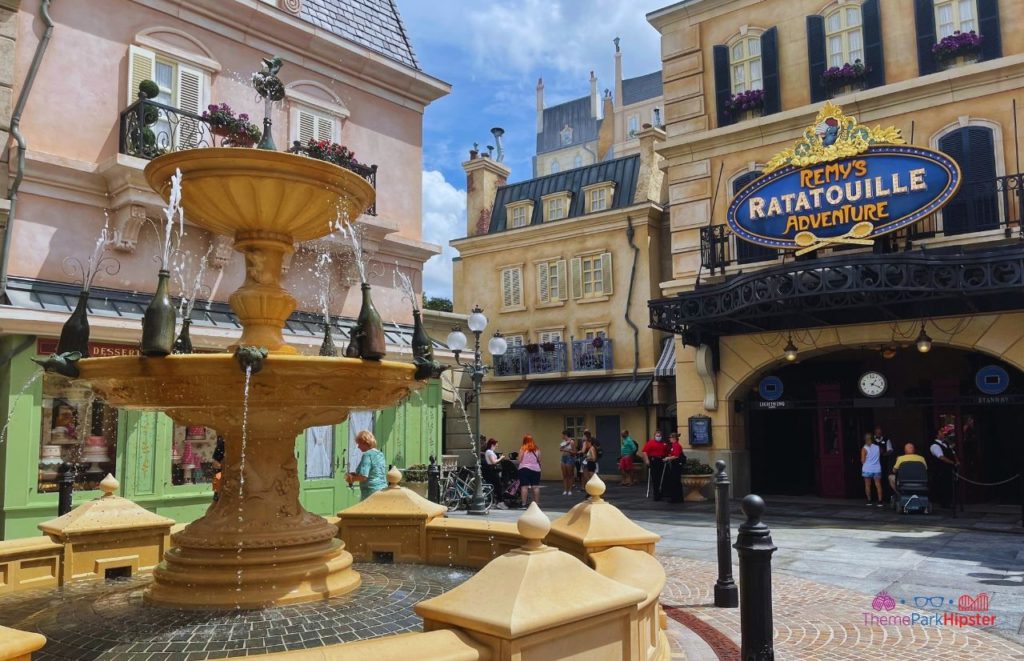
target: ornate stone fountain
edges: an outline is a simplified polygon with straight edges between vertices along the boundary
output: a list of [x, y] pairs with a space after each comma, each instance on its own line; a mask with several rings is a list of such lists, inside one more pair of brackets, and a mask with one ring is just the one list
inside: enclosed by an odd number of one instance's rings
[[150, 186], [167, 199], [171, 175], [179, 168], [183, 174], [182, 206], [191, 222], [216, 234], [234, 236], [234, 248], [245, 255], [246, 281], [229, 299], [244, 328], [238, 347], [263, 347], [270, 353], [254, 364], [246, 402], [246, 374], [233, 354], [171, 355], [163, 358], [123, 357], [81, 359], [80, 375], [114, 407], [163, 411], [180, 425], [202, 425], [214, 428], [227, 439], [224, 478], [220, 499], [200, 518], [172, 537], [174, 548], [167, 552], [146, 595], [149, 602], [181, 608], [248, 608], [335, 596], [357, 588], [360, 580], [335, 526], [300, 506], [297, 464], [293, 451], [295, 437], [307, 427], [340, 423], [352, 409], [378, 409], [393, 405], [417, 387], [412, 364], [344, 358], [301, 356], [283, 341], [282, 329], [296, 301], [281, 285], [282, 259], [297, 243], [327, 236], [336, 217], [356, 219], [374, 200], [374, 189], [359, 176], [335, 165], [292, 154], [253, 149], [211, 148], [170, 153], [153, 160], [144, 170]]

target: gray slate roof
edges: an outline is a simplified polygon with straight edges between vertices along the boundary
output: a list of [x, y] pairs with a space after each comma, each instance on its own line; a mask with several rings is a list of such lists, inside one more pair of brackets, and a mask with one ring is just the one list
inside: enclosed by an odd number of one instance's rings
[[[537, 154], [555, 151], [569, 146], [582, 144], [596, 140], [601, 121], [592, 117], [589, 95], [563, 103], [543, 109], [543, 131], [537, 134]], [[560, 132], [567, 125], [573, 129], [572, 140], [567, 146], [561, 143]]]
[[585, 215], [585, 201], [580, 189], [588, 185], [610, 181], [616, 182], [611, 209], [625, 208], [633, 204], [641, 160], [637, 153], [629, 156], [569, 170], [500, 187], [496, 194], [489, 233], [496, 233], [506, 230], [506, 204], [529, 199], [535, 203], [530, 225], [538, 225], [543, 223], [542, 196], [552, 193], [569, 191], [572, 195], [567, 218]]
[[336, 35], [364, 46], [371, 50], [416, 69], [420, 68], [394, 0], [302, 0], [300, 16], [307, 21]]
[[663, 95], [662, 76], [662, 72], [659, 70], [648, 74], [628, 79], [623, 79], [622, 84], [622, 105], [630, 105], [645, 100]]

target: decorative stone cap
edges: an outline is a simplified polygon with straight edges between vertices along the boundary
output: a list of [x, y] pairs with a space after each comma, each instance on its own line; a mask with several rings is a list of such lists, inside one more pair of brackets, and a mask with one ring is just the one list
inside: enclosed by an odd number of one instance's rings
[[0, 659], [29, 659], [33, 652], [37, 651], [45, 645], [46, 639], [43, 635], [32, 632], [27, 632], [6, 627], [0, 625]]
[[392, 466], [386, 475], [389, 488], [397, 488], [402, 479], [403, 475], [402, 471], [396, 467]]
[[[508, 639], [532, 634], [643, 602], [647, 599], [647, 592], [602, 576], [572, 555], [539, 543], [549, 525], [543, 512], [534, 504], [518, 520], [519, 533], [527, 538], [526, 545], [494, 559], [469, 580], [444, 594], [416, 605], [415, 610], [424, 620], [439, 621], [462, 629]], [[580, 599], [579, 589], [585, 590], [588, 598]]]
[[100, 487], [104, 494], [75, 508], [71, 511], [55, 519], [38, 524], [39, 529], [56, 541], [70, 537], [115, 531], [146, 530], [157, 528], [164, 528], [166, 534], [175, 523], [174, 520], [151, 512], [127, 499], [114, 495], [119, 486], [119, 482], [109, 473], [100, 483]]
[[399, 469], [392, 467], [387, 474], [389, 487], [373, 494], [367, 499], [337, 513], [342, 524], [348, 519], [358, 519], [379, 517], [386, 518], [417, 518], [430, 520], [447, 513], [447, 507], [432, 502], [407, 488], [399, 486], [403, 474]]
[[622, 547], [611, 547], [611, 548], [592, 554], [590, 558], [596, 571], [602, 575], [622, 583], [642, 590], [647, 593], [647, 600], [640, 606], [643, 607], [660, 596], [666, 582], [666, 571], [654, 556], [639, 550]]
[[658, 543], [660, 536], [637, 525], [616, 507], [602, 499], [607, 485], [595, 474], [586, 484], [585, 488], [590, 498], [574, 507], [564, 515], [551, 523], [551, 534], [580, 544], [585, 547], [618, 546]]

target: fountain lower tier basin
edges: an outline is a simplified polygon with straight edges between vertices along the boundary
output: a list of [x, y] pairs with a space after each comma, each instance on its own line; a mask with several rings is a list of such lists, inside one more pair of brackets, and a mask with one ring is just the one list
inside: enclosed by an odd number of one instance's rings
[[192, 354], [161, 358], [117, 357], [80, 360], [80, 376], [112, 406], [163, 411], [182, 426], [201, 425], [215, 429], [226, 441], [219, 498], [202, 517], [171, 537], [173, 548], [154, 572], [154, 583], [147, 593], [148, 601], [181, 608], [253, 608], [336, 596], [359, 587], [359, 576], [351, 569], [352, 557], [337, 539], [337, 527], [302, 508], [297, 461], [294, 452], [295, 438], [308, 427], [341, 423], [352, 409], [372, 410], [392, 406], [422, 384], [413, 379], [414, 366], [395, 362], [270, 354], [250, 379], [246, 397], [246, 376], [232, 354]]

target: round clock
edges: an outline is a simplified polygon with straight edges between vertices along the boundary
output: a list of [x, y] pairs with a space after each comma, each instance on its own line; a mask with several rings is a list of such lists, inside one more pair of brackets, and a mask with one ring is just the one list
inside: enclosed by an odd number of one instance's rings
[[868, 397], [878, 397], [885, 393], [887, 386], [887, 380], [885, 376], [879, 372], [875, 371], [867, 371], [858, 379], [858, 387], [861, 393]]

